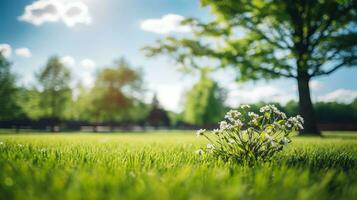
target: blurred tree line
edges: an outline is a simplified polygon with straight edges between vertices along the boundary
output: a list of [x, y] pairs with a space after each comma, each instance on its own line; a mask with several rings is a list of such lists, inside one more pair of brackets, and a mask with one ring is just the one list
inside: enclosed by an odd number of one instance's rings
[[[103, 68], [97, 72], [94, 87], [88, 88], [79, 83], [74, 89], [71, 85], [72, 78], [71, 71], [55, 56], [50, 58], [45, 66], [36, 74], [37, 84], [32, 86], [16, 86], [17, 77], [10, 71], [11, 63], [0, 54], [0, 127], [28, 127], [41, 129], [48, 128], [52, 131], [58, 131], [59, 127], [75, 130], [82, 126], [92, 126], [94, 131], [98, 131], [98, 126], [106, 125], [111, 130], [117, 126], [150, 126], [154, 128], [164, 127], [169, 128], [195, 128], [199, 126], [214, 127], [223, 118], [225, 113], [231, 108], [225, 105], [226, 91], [217, 84], [210, 76], [210, 71], [207, 67], [199, 71], [201, 77], [191, 89], [187, 91], [184, 97], [184, 107], [181, 113], [167, 111], [163, 108], [155, 95], [151, 104], [143, 101], [146, 91], [144, 85], [142, 72], [130, 66], [129, 62], [122, 58]], [[333, 102], [319, 102], [314, 104], [318, 123], [357, 123], [357, 97], [352, 103], [348, 104]], [[284, 105], [274, 104], [291, 116], [299, 113], [299, 102], [291, 101]], [[253, 111], [259, 112], [259, 108], [267, 103], [261, 103], [251, 104]]]
[[[122, 58], [115, 62], [110, 66], [103, 68], [96, 75], [95, 85], [91, 88], [84, 87], [81, 83], [74, 88], [70, 85], [72, 80], [71, 71], [62, 63], [58, 57], [54, 56], [50, 58], [47, 63], [35, 76], [37, 80], [37, 84], [32, 86], [17, 86], [16, 81], [17, 77], [10, 71], [11, 64], [0, 52], [0, 123], [15, 126], [19, 125], [42, 126], [50, 127], [50, 131], [55, 131], [56, 128], [65, 122], [98, 125], [104, 123], [111, 127], [118, 122], [131, 122], [140, 123], [144, 122], [151, 108], [151, 104], [147, 104], [142, 101], [144, 90], [141, 71], [132, 68], [126, 60]], [[76, 91], [77, 95], [73, 95]]]

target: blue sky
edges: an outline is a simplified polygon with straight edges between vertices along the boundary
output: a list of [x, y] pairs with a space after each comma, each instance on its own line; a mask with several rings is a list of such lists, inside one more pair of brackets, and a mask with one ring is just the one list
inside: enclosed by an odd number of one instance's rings
[[[126, 57], [133, 66], [140, 67], [144, 72], [148, 90], [147, 99], [151, 98], [153, 92], [157, 92], [161, 103], [170, 110], [179, 110], [183, 92], [191, 87], [198, 78], [194, 75], [184, 76], [177, 71], [174, 63], [164, 56], [156, 58], [146, 58], [140, 50], [144, 46], [152, 43], [157, 39], [170, 35], [182, 35], [189, 34], [184, 26], [178, 27], [176, 22], [185, 17], [196, 17], [204, 20], [210, 18], [209, 9], [199, 8], [199, 2], [195, 0], [67, 0], [0, 0], [0, 49], [5, 49], [8, 53], [8, 57], [13, 63], [13, 70], [19, 77], [19, 84], [30, 85], [35, 83], [34, 73], [44, 66], [49, 56], [55, 55], [60, 56], [67, 65], [73, 72], [74, 80], [80, 80], [90, 86], [93, 81], [93, 76], [98, 69], [109, 65], [114, 60], [122, 56]], [[221, 71], [214, 74], [214, 78], [223, 86], [229, 90], [227, 102], [232, 105], [240, 103], [251, 103], [261, 100], [274, 100], [282, 102], [296, 98], [297, 92], [294, 80], [282, 79], [268, 82], [264, 81], [252, 82], [238, 85], [233, 82], [234, 78], [229, 71]], [[312, 82], [313, 100], [328, 100], [348, 101], [357, 96], [357, 68], [352, 69], [343, 69], [328, 77], [323, 77]], [[67, 14], [59, 15], [60, 11]]]

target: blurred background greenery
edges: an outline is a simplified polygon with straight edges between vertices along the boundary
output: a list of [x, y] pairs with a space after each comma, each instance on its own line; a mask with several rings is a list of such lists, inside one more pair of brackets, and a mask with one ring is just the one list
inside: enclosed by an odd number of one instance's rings
[[[110, 66], [101, 70], [97, 74], [94, 87], [87, 88], [80, 84], [70, 88], [71, 76], [71, 71], [55, 57], [51, 57], [43, 68], [36, 75], [39, 84], [32, 86], [21, 87], [16, 84], [17, 76], [10, 71], [11, 65], [4, 57], [0, 55], [0, 86], [0, 126], [4, 128], [25, 129], [38, 129], [55, 131], [64, 130], [71, 131], [92, 127], [92, 131], [101, 131], [95, 126], [103, 126], [108, 127], [107, 131], [120, 130], [141, 130], [146, 128], [185, 129], [197, 128], [201, 126], [214, 128], [217, 123], [231, 107], [224, 104], [225, 100], [226, 89], [222, 88], [210, 77], [207, 69], [201, 71], [201, 77], [186, 94], [184, 104], [184, 110], [181, 112], [165, 111], [155, 95], [151, 103], [146, 103], [142, 100], [146, 90], [142, 72], [132, 68], [127, 60], [120, 58]], [[352, 103], [348, 104], [333, 102], [318, 102], [314, 104], [318, 123], [321, 128], [325, 130], [341, 129], [352, 130], [357, 128], [353, 126], [357, 121], [357, 98]], [[298, 103], [293, 100], [284, 105], [277, 103], [269, 102], [276, 105], [290, 116], [299, 114]], [[252, 111], [259, 112], [259, 108], [267, 102], [251, 104]]]
[[[195, 129], [199, 127], [214, 128], [227, 110], [240, 106], [227, 103], [227, 93], [231, 92], [229, 88], [223, 86], [212, 75], [220, 70], [227, 70], [222, 79], [229, 73], [233, 77], [232, 84], [252, 81], [282, 79], [281, 90], [287, 80], [292, 80], [296, 87], [296, 102], [292, 101], [277, 106], [290, 115], [300, 114], [305, 120], [304, 129], [300, 133], [319, 135], [321, 130], [357, 130], [357, 99], [345, 103], [312, 101], [310, 84], [317, 78], [330, 75], [340, 69], [356, 67], [357, 57], [356, 0], [301, 1], [227, 0], [223, 1], [209, 0], [196, 1], [194, 6], [199, 3], [202, 9], [208, 11], [208, 17], [183, 16], [169, 13], [160, 19], [148, 19], [140, 21], [140, 30], [163, 35], [157, 41], [146, 44], [139, 42], [142, 56], [142, 60], [161, 55], [167, 56], [175, 64], [167, 64], [177, 68], [184, 74], [193, 74], [195, 82], [179, 96], [183, 105], [181, 111], [168, 111], [154, 94], [151, 102], [147, 98], [150, 82], [141, 67], [134, 66], [130, 60], [123, 57], [114, 60], [111, 64], [97, 69], [92, 86], [81, 83], [75, 72], [86, 73], [69, 65], [76, 62], [72, 56], [47, 56], [47, 62], [37, 64], [40, 68], [32, 72], [35, 79], [33, 83], [24, 85], [23, 78], [12, 70], [14, 64], [9, 61], [12, 46], [0, 43], [0, 128], [12, 128], [18, 131], [22, 129], [34, 129], [56, 131], [72, 130], [101, 131], [165, 129]], [[38, 26], [44, 23], [54, 23], [62, 20], [66, 26], [71, 28], [77, 24], [88, 25], [92, 23], [89, 7], [94, 5], [101, 7], [93, 2], [76, 0], [76, 2], [64, 1], [57, 2], [38, 0], [27, 5], [14, 24], [27, 23]], [[113, 23], [109, 20], [110, 28], [92, 27], [97, 31], [101, 31], [109, 41], [100, 45], [108, 48], [118, 39], [117, 35], [110, 35]], [[56, 9], [74, 8], [77, 12], [52, 20], [47, 18], [55, 14], [48, 7]], [[15, 49], [15, 54], [30, 58], [32, 54], [28, 48]], [[171, 96], [180, 92], [178, 90], [159, 94], [166, 96], [168, 100], [177, 101], [177, 97]], [[251, 105], [255, 110], [260, 105], [269, 103], [278, 104], [269, 100]], [[87, 48], [88, 40], [75, 46], [83, 51]], [[161, 71], [147, 70], [146, 72], [154, 73], [159, 77], [168, 75]], [[82, 62], [94, 68], [94, 61], [84, 58]], [[10, 2], [1, 3], [9, 9], [18, 8]], [[49, 43], [33, 43], [45, 49], [49, 48]], [[131, 44], [142, 37], [129, 37]], [[348, 85], [352, 85], [354, 80], [341, 80]], [[108, 54], [95, 48], [91, 48], [98, 54]], [[2, 19], [7, 27], [12, 30], [7, 19]], [[87, 33], [81, 29], [77, 29], [81, 37]], [[128, 28], [128, 35], [139, 33]], [[180, 2], [173, 2], [169, 5], [181, 5]], [[12, 35], [6, 32], [6, 37], [12, 39]], [[131, 45], [127, 45], [124, 49], [132, 49]], [[9, 16], [7, 12], [0, 12], [4, 15]], [[22, 73], [27, 70], [21, 68]], [[334, 81], [329, 79], [333, 86]]]

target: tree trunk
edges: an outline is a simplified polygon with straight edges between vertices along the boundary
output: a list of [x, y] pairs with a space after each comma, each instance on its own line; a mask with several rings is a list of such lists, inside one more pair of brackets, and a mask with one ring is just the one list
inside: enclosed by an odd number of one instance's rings
[[299, 111], [300, 115], [304, 118], [304, 129], [300, 131], [300, 134], [305, 135], [320, 135], [320, 131], [317, 126], [314, 109], [313, 106], [311, 99], [309, 84], [310, 78], [306, 75], [302, 75], [297, 78], [298, 83], [299, 101]]

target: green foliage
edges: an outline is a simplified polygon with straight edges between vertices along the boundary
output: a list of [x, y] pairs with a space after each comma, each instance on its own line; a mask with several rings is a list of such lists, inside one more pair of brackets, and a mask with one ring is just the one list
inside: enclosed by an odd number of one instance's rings
[[19, 88], [16, 101], [19, 106], [20, 106], [23, 113], [26, 118], [33, 120], [37, 120], [45, 116], [44, 110], [42, 110], [40, 106], [41, 100], [41, 93], [34, 87], [30, 88], [26, 88], [22, 87], [23, 88]]
[[206, 63], [199, 61], [203, 58], [216, 59], [217, 67], [234, 66], [239, 72], [241, 81], [263, 78], [270, 79], [282, 77], [295, 78], [310, 78], [314, 76], [327, 75], [344, 66], [356, 66], [357, 59], [356, 40], [357, 33], [354, 27], [357, 17], [357, 4], [355, 0], [338, 1], [334, 0], [321, 1], [315, 0], [306, 1], [278, 0], [273, 1], [267, 0], [227, 0], [223, 1], [209, 0], [201, 0], [202, 6], [210, 8], [215, 18], [209, 22], [201, 22], [196, 19], [187, 19], [184, 23], [192, 26], [194, 34], [193, 38], [170, 37], [159, 41], [154, 45], [143, 48], [147, 56], [154, 56], [158, 54], [168, 54], [185, 67], [205, 67]]
[[[254, 165], [258, 162], [263, 161], [271, 161], [273, 157], [279, 152], [283, 150], [284, 146], [291, 142], [289, 135], [293, 132], [303, 129], [303, 119], [299, 116], [287, 119], [287, 116], [273, 105], [267, 105], [260, 108], [261, 115], [251, 112], [248, 105], [242, 105], [239, 110], [230, 110], [225, 116], [225, 120], [220, 122], [220, 128], [213, 131], [211, 133], [201, 129], [197, 133], [198, 136], [203, 136], [210, 142], [206, 147], [205, 152], [210, 153], [226, 161], [231, 161], [243, 164]], [[199, 154], [202, 150], [198, 150]]]
[[353, 103], [349, 104], [345, 104], [334, 102], [322, 103], [324, 102], [319, 102], [315, 104], [316, 112], [318, 121], [324, 123], [328, 122], [333, 123], [353, 122], [357, 122], [357, 118], [356, 114], [357, 112], [357, 108], [353, 108]]
[[224, 102], [225, 97], [224, 92], [218, 85], [218, 84], [209, 77], [206, 71], [202, 71], [200, 79], [187, 94], [183, 116], [184, 121], [188, 123], [193, 124], [199, 125], [216, 123], [218, 121], [222, 118], [225, 109]]
[[304, 132], [308, 133], [319, 134], [310, 97], [309, 82], [312, 77], [328, 75], [343, 67], [355, 67], [357, 63], [357, 31], [356, 27], [357, 15], [357, 0], [327, 0], [323, 1], [317, 0], [300, 1], [290, 0], [201, 0], [202, 6], [210, 8], [214, 18], [208, 22], [204, 22], [194, 19], [188, 19], [182, 23], [192, 27], [193, 31], [192, 37], [174, 37], [170, 36], [163, 40], [159, 40], [156, 44], [143, 48], [147, 56], [154, 56], [160, 54], [166, 54], [170, 56], [184, 68], [201, 68], [207, 66], [207, 62], [201, 62], [208, 59], [211, 68], [232, 67], [238, 71], [237, 80], [242, 81], [261, 79], [274, 79], [283, 77], [296, 79], [298, 83], [300, 113], [306, 121]]
[[286, 112], [288, 116], [293, 116], [298, 114], [298, 103], [294, 101], [289, 101], [284, 107], [284, 111]]
[[279, 160], [253, 167], [221, 162], [216, 159], [205, 159], [192, 153], [206, 142], [202, 137], [198, 139], [191, 133], [149, 134], [123, 134], [119, 135], [109, 134], [52, 134], [0, 135], [0, 199], [51, 199], [55, 200], [60, 199], [242, 199], [247, 200], [260, 199], [264, 200], [289, 199], [322, 199], [326, 200], [345, 199], [355, 199], [356, 195], [357, 165], [357, 146], [356, 133], [347, 133], [328, 134], [323, 138], [305, 138], [299, 137], [293, 138], [293, 142], [281, 154]]
[[17, 118], [21, 113], [20, 107], [16, 103], [16, 98], [17, 88], [15, 84], [15, 75], [12, 74], [10, 68], [11, 65], [2, 54], [2, 52], [0, 52], [0, 120], [10, 120], [14, 118]]
[[145, 119], [147, 124], [156, 128], [163, 127], [169, 127], [171, 123], [170, 120], [169, 116], [167, 111], [160, 106], [160, 103], [158, 99], [156, 94], [154, 94], [151, 105], [150, 106], [150, 111], [146, 119]]
[[54, 56], [49, 59], [45, 67], [41, 70], [39, 74], [37, 74], [37, 78], [41, 87], [40, 100], [40, 107], [44, 113], [44, 117], [48, 117], [60, 119], [63, 119], [64, 117], [65, 110], [68, 104], [71, 100], [71, 89], [69, 85], [71, 79], [71, 75], [69, 70], [60, 62], [59, 58]]
[[130, 119], [143, 117], [142, 113], [134, 112], [145, 106], [140, 100], [142, 89], [142, 75], [139, 70], [132, 69], [128, 62], [123, 58], [115, 62], [113, 67], [103, 69], [99, 72], [94, 86], [90, 93], [91, 97], [91, 102], [90, 111], [93, 115], [96, 121], [110, 121], [110, 122]]
[[73, 100], [69, 106], [69, 111], [68, 116], [69, 114], [69, 119], [79, 120], [86, 121], [94, 121], [93, 118], [91, 110], [92, 104], [91, 105], [92, 98], [93, 98], [89, 88], [85, 88], [82, 84], [78, 84], [76, 88], [78, 93], [78, 96]]
[[182, 113], [178, 113], [170, 111], [168, 111], [168, 116], [170, 120], [171, 125], [172, 127], [176, 127], [180, 123], [184, 120], [183, 119]]

